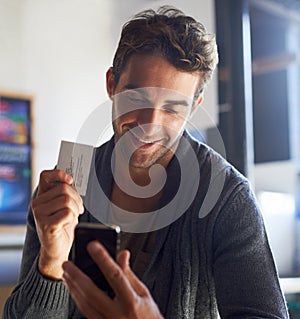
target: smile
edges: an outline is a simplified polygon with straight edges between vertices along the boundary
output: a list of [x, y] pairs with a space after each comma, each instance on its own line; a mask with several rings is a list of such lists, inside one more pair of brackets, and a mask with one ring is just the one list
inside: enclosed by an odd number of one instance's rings
[[164, 138], [143, 139], [145, 138], [140, 137], [136, 134], [135, 133], [133, 130], [130, 130], [130, 132], [136, 141], [144, 145], [147, 145], [161, 143], [163, 139]]

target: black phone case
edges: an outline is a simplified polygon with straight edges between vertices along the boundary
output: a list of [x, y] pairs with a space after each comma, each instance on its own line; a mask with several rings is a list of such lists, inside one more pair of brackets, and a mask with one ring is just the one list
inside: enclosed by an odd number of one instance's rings
[[74, 242], [72, 250], [72, 260], [84, 273], [88, 275], [99, 288], [107, 293], [111, 297], [115, 296], [113, 291], [100, 269], [90, 256], [86, 248], [89, 242], [94, 240], [98, 240], [107, 250], [115, 260], [117, 252], [119, 249], [119, 236], [120, 228], [117, 226], [107, 226], [99, 223], [79, 223], [75, 229], [75, 233]]

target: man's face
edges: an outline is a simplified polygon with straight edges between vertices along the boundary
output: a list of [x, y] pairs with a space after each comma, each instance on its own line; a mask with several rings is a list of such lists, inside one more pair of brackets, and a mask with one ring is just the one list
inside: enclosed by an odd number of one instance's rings
[[[172, 157], [177, 147], [181, 135], [186, 122], [188, 120], [193, 108], [193, 100], [199, 81], [199, 75], [194, 73], [189, 73], [178, 70], [162, 57], [158, 56], [135, 54], [129, 59], [124, 70], [119, 79], [118, 84], [114, 88], [111, 70], [107, 72], [107, 84], [108, 92], [113, 101], [113, 125], [115, 136], [115, 144], [120, 146], [121, 152], [129, 161], [131, 167], [142, 168], [147, 168], [157, 163], [166, 166]], [[195, 104], [201, 104], [202, 98]]]

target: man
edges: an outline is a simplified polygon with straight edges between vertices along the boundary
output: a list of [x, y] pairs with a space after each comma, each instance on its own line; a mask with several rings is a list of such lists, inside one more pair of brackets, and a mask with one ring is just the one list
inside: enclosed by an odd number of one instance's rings
[[[262, 219], [246, 179], [211, 149], [193, 139], [184, 129], [186, 123], [202, 102], [204, 89], [217, 63], [217, 55], [215, 41], [206, 34], [205, 27], [176, 9], [164, 7], [157, 12], [149, 10], [138, 15], [124, 26], [112, 67], [107, 71], [107, 92], [113, 103], [113, 119], [114, 137], [96, 150], [94, 165], [95, 175], [91, 179], [84, 202], [72, 186], [73, 178], [60, 170], [44, 171], [41, 175], [37, 192], [32, 202], [28, 217], [27, 232], [19, 282], [5, 306], [4, 318], [82, 318], [82, 313], [88, 318], [217, 318], [218, 314], [225, 318], [288, 318], [285, 302], [281, 292], [273, 259], [269, 246]], [[103, 292], [68, 259], [73, 241], [73, 233], [79, 217], [80, 221], [97, 222], [117, 222], [123, 231], [121, 239], [122, 250], [114, 262], [100, 243], [91, 242], [87, 249], [106, 277], [115, 293], [113, 300]], [[101, 187], [96, 192], [97, 182]]]

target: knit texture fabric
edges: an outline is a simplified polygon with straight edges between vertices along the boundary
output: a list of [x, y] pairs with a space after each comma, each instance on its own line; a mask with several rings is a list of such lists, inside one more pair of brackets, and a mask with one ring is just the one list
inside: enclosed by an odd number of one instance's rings
[[[269, 245], [261, 214], [247, 180], [219, 155], [207, 146], [196, 141], [185, 132], [184, 136], [188, 139], [198, 159], [197, 168], [191, 166], [190, 170], [199, 169], [201, 178], [197, 190], [197, 195], [185, 213], [170, 225], [156, 231], [156, 240], [154, 250], [144, 273], [141, 277], [149, 289], [163, 316], [167, 319], [205, 319], [221, 317], [222, 318], [288, 318], [286, 304], [280, 288], [277, 271]], [[7, 301], [4, 310], [3, 319], [46, 318], [58, 319], [63, 318], [83, 318], [70, 297], [62, 282], [45, 279], [38, 271], [37, 264], [39, 252], [39, 244], [32, 211], [29, 210], [27, 222], [27, 232], [18, 284]], [[109, 197], [112, 180], [110, 161], [113, 148], [113, 139], [96, 150], [95, 164], [99, 180]], [[217, 183], [221, 172], [225, 177], [222, 190], [209, 213], [204, 216], [198, 216], [212, 181]], [[170, 201], [170, 194], [176, 195], [174, 180], [178, 177], [178, 166], [173, 159], [168, 167], [168, 177], [162, 202]], [[190, 165], [190, 160], [186, 155], [184, 147], [179, 146], [177, 153], [185, 165]], [[95, 222], [95, 218], [87, 211], [80, 220]], [[212, 176], [211, 167], [213, 161], [218, 163], [218, 173]], [[143, 251], [138, 254], [137, 258], [142, 258]], [[191, 192], [188, 185], [184, 192]], [[191, 178], [190, 187], [194, 186]]]

